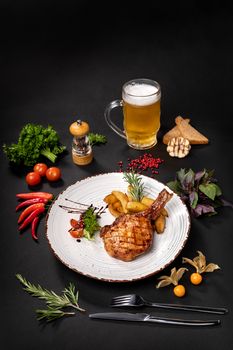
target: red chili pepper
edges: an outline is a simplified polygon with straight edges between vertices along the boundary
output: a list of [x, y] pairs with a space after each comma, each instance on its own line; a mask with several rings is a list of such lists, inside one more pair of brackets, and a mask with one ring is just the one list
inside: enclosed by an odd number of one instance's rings
[[23, 221], [23, 222], [19, 228], [20, 231], [27, 227], [33, 220], [35, 217], [40, 216], [38, 215], [42, 213], [46, 210], [45, 209], [44, 207], [36, 209]]
[[41, 203], [45, 203], [45, 205], [48, 201], [48, 199], [42, 198], [31, 198], [33, 199], [29, 199], [24, 201], [17, 205], [19, 206], [16, 207], [16, 211], [17, 211], [22, 208], [26, 206], [28, 206], [32, 204]]
[[28, 193], [22, 193], [16, 194], [16, 197], [22, 199], [26, 199], [41, 198], [48, 199], [46, 200], [51, 200], [53, 198], [53, 194], [45, 192], [30, 192]]
[[33, 204], [29, 206], [22, 212], [20, 216], [19, 215], [18, 223], [21, 223], [30, 213], [39, 208], [44, 208], [45, 206], [45, 204], [43, 203], [35, 203], [37, 204]]
[[39, 220], [39, 216], [36, 216], [33, 220], [31, 224], [31, 232], [33, 239], [38, 240], [37, 233], [36, 235], [36, 230]]

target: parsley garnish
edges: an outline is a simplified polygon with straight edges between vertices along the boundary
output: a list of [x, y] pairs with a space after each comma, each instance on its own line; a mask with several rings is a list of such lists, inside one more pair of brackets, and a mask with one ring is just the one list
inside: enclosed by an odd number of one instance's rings
[[98, 222], [98, 213], [99, 212], [95, 213], [95, 208], [91, 206], [91, 207], [88, 208], [82, 216], [82, 219], [84, 223], [84, 237], [90, 240], [92, 239], [96, 231], [100, 230], [100, 226]]
[[88, 136], [90, 143], [92, 146], [95, 145], [99, 145], [107, 143], [107, 139], [106, 136], [105, 136], [101, 134], [95, 133], [97, 134], [91, 133], [89, 133]]

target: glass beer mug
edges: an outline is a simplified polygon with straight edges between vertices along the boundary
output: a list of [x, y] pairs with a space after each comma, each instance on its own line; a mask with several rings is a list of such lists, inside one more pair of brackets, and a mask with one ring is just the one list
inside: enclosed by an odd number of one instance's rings
[[[157, 142], [157, 136], [160, 126], [160, 108], [161, 92], [160, 85], [155, 81], [148, 79], [134, 79], [124, 84], [122, 88], [122, 100], [116, 100], [109, 103], [105, 110], [105, 118], [107, 123], [117, 134], [126, 139], [129, 146], [135, 149], [142, 150], [152, 148]], [[111, 110], [117, 107], [123, 107], [123, 122], [124, 130], [122, 130], [111, 120]]]

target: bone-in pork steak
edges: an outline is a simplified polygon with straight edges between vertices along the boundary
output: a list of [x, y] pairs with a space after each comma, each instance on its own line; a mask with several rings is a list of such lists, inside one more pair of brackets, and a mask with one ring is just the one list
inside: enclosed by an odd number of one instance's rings
[[161, 191], [151, 207], [142, 212], [134, 214], [123, 214], [116, 219], [111, 225], [107, 225], [102, 228], [99, 235], [103, 238], [105, 248], [109, 255], [115, 258], [125, 261], [130, 261], [147, 251], [151, 246], [153, 239], [153, 231], [151, 221], [156, 219], [159, 216], [161, 211], [172, 196], [166, 189]]

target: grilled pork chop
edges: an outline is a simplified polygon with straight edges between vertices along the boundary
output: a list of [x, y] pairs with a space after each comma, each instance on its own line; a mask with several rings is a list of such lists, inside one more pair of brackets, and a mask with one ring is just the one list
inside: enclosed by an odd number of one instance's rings
[[103, 238], [105, 248], [109, 255], [115, 258], [125, 261], [131, 261], [148, 250], [151, 246], [153, 239], [153, 231], [151, 221], [156, 219], [159, 216], [161, 211], [172, 196], [165, 188], [159, 194], [157, 198], [151, 206], [151, 207], [142, 212], [134, 214], [123, 214], [116, 219], [111, 225], [107, 225], [102, 228], [99, 235]]

